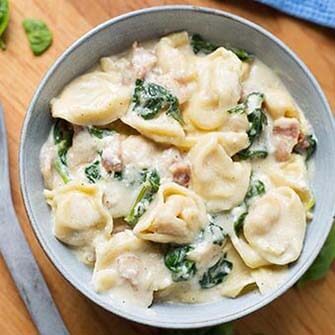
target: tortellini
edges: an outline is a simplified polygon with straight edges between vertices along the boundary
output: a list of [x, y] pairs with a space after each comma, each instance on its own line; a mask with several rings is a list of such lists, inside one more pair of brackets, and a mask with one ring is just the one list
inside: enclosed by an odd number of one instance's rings
[[96, 260], [93, 277], [93, 282], [95, 289], [99, 292], [108, 291], [111, 295], [128, 304], [135, 304], [140, 306], [147, 307], [151, 304], [153, 297], [153, 291], [162, 290], [171, 284], [171, 276], [165, 266], [158, 246], [150, 242], [137, 238], [130, 229], [117, 233], [107, 242], [99, 245], [96, 251]]
[[192, 242], [195, 237], [199, 232], [208, 222], [205, 205], [199, 196], [192, 191], [175, 183], [166, 183], [160, 187], [156, 199], [152, 204], [152, 208], [142, 217], [133, 230], [137, 236], [142, 239], [163, 243], [171, 243], [184, 244]]
[[185, 140], [185, 133], [182, 127], [179, 122], [164, 113], [162, 113], [157, 117], [153, 119], [149, 120], [144, 119], [133, 111], [129, 110], [126, 115], [121, 118], [123, 122], [134, 128], [140, 133], [156, 142], [161, 143], [173, 144], [177, 146], [182, 146]]
[[198, 87], [190, 99], [185, 111], [186, 119], [196, 128], [203, 130], [214, 130], [222, 127], [229, 118], [229, 114], [227, 110], [236, 105], [241, 96], [241, 89], [240, 78], [242, 73], [241, 62], [235, 54], [221, 47], [214, 52], [207, 56], [199, 59], [197, 64], [198, 72]]
[[217, 133], [213, 133], [200, 138], [196, 145], [191, 150], [189, 156], [192, 167], [192, 187], [206, 202], [207, 209], [212, 212], [216, 212], [230, 209], [240, 204], [243, 200], [248, 189], [251, 171], [250, 163], [244, 162], [234, 162], [228, 154], [233, 154], [248, 145], [248, 140], [246, 134], [241, 134], [236, 137], [236, 141], [233, 141], [234, 145], [228, 145], [227, 139], [223, 134]]
[[50, 191], [46, 190], [45, 195], [48, 203], [52, 208], [54, 220], [53, 232], [58, 239], [72, 246], [77, 247], [89, 244], [94, 244], [94, 239], [100, 234], [107, 239], [113, 228], [113, 223], [112, 218], [105, 209], [102, 204], [102, 194], [99, 188], [94, 185], [87, 185], [75, 182], [73, 182]]
[[303, 156], [295, 154], [292, 154], [289, 160], [284, 162], [270, 164], [272, 165], [269, 168], [269, 175], [273, 183], [277, 186], [287, 186], [292, 188], [299, 196], [307, 208], [308, 210], [314, 204], [313, 196], [309, 187], [307, 183], [307, 171], [305, 161]]
[[105, 125], [118, 119], [127, 111], [131, 96], [132, 86], [126, 86], [119, 82], [110, 74], [96, 71], [82, 75], [68, 84], [58, 97], [51, 100], [51, 113], [54, 118], [62, 118], [74, 124], [83, 126], [90, 125]]
[[290, 263], [296, 260], [299, 256], [301, 252], [305, 235], [306, 223], [305, 211], [302, 203], [297, 194], [290, 187], [280, 187], [269, 191], [263, 196], [255, 201], [251, 207], [244, 223], [244, 235], [246, 239], [250, 244], [264, 259], [273, 264], [282, 265]]
[[255, 280], [252, 275], [250, 268], [245, 265], [239, 255], [236, 251], [231, 243], [228, 243], [222, 252], [227, 252], [227, 256], [233, 264], [232, 270], [223, 283], [219, 287], [220, 293], [224, 296], [233, 298], [237, 296], [241, 293], [243, 289], [255, 283]]

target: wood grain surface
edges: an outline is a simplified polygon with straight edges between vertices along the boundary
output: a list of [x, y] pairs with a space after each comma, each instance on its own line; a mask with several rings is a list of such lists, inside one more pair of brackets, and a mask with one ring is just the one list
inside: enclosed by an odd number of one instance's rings
[[[11, 20], [6, 36], [8, 48], [6, 52], [0, 52], [0, 100], [4, 106], [9, 136], [10, 158], [10, 168], [15, 206], [23, 229], [44, 274], [53, 296], [71, 333], [77, 335], [101, 335], [105, 334], [118, 335], [160, 334], [160, 330], [132, 323], [105, 311], [89, 301], [64, 280], [49, 261], [36, 240], [26, 216], [19, 188], [17, 159], [21, 125], [29, 102], [37, 85], [48, 68], [65, 49], [80, 36], [98, 24], [112, 17], [141, 8], [159, 5], [181, 3], [198, 5], [222, 9], [249, 19], [263, 26], [281, 39], [298, 54], [311, 70], [321, 84], [334, 111], [335, 108], [335, 31], [324, 28], [293, 18], [252, 1], [224, 1], [204, 0], [200, 1], [108, 0], [11, 0]], [[300, 289], [293, 288], [274, 302], [261, 310], [238, 321], [234, 322], [235, 334], [294, 335], [307, 334], [328, 335], [335, 334], [335, 267], [325, 279]], [[37, 332], [16, 290], [2, 258], [0, 258], [0, 335], [20, 334], [29, 335]], [[54, 44], [42, 57], [34, 57], [29, 48], [25, 34], [22, 28], [22, 20], [27, 17], [40, 18], [46, 22], [54, 33]]]

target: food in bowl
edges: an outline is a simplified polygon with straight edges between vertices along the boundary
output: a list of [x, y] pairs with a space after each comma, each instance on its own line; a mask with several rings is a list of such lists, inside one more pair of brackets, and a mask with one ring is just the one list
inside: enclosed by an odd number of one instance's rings
[[51, 113], [55, 121], [48, 138], [41, 151], [41, 171], [44, 178], [46, 199], [52, 210], [54, 235], [76, 253], [80, 261], [94, 268], [92, 280], [94, 289], [109, 294], [120, 302], [148, 307], [156, 300], [191, 303], [213, 301], [223, 296], [233, 298], [256, 286], [262, 293], [275, 288], [285, 280], [288, 265], [298, 259], [303, 247], [306, 225], [311, 216], [315, 200], [309, 185], [309, 173], [306, 162], [315, 150], [316, 140], [302, 111], [273, 71], [246, 51], [227, 46], [218, 46], [186, 32], [179, 32], [142, 44], [135, 42], [130, 50], [118, 55], [102, 58], [94, 68], [69, 83], [58, 96], [51, 100]]

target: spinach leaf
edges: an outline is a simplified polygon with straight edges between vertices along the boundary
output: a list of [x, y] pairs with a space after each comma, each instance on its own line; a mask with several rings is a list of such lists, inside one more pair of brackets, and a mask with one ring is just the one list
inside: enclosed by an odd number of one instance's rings
[[197, 271], [196, 266], [194, 261], [187, 259], [187, 253], [193, 249], [190, 245], [180, 246], [181, 247], [172, 248], [165, 254], [164, 259], [165, 266], [172, 272], [172, 277], [173, 281], [177, 282], [182, 281], [186, 281], [193, 277]]
[[[195, 34], [191, 36], [191, 41], [190, 43], [194, 53], [196, 54], [200, 53], [209, 54], [219, 48], [220, 47], [216, 45], [203, 39], [200, 34]], [[245, 50], [232, 47], [228, 46], [225, 46], [225, 48], [231, 51], [242, 61], [251, 61], [253, 58], [253, 56]]]
[[211, 214], [208, 214], [209, 223], [208, 225], [203, 232], [203, 236], [202, 236], [205, 240], [207, 236], [210, 240], [211, 240], [213, 244], [219, 245], [221, 246], [226, 237], [226, 233], [224, 232], [223, 228], [215, 223], [215, 216]]
[[162, 111], [166, 111], [166, 114], [177, 120], [180, 124], [184, 124], [179, 106], [178, 98], [173, 95], [166, 89], [158, 84], [145, 82], [141, 79], [137, 79], [135, 83], [135, 87], [133, 96], [132, 101], [134, 104], [133, 110], [145, 120], [153, 119], [156, 115]]
[[260, 180], [252, 180], [250, 183], [249, 187], [243, 202], [242, 205], [244, 207], [244, 211], [242, 212], [234, 223], [234, 229], [237, 235], [238, 235], [242, 232], [245, 219], [248, 214], [248, 209], [250, 205], [250, 201], [255, 197], [263, 195], [266, 191], [264, 183]]
[[191, 36], [191, 46], [193, 50], [194, 53], [197, 54], [200, 52], [205, 54], [209, 54], [216, 50], [219, 46], [217, 46], [212, 43], [205, 40], [198, 34], [195, 34]]
[[245, 201], [248, 205], [249, 200], [257, 196], [263, 195], [265, 192], [265, 187], [264, 183], [260, 180], [255, 180], [251, 182], [245, 197]]
[[48, 27], [44, 22], [40, 20], [30, 19], [25, 19], [23, 22], [23, 26], [26, 33], [27, 34], [31, 49], [36, 56], [43, 54], [50, 46], [52, 43], [52, 34]]
[[200, 286], [205, 289], [214, 287], [215, 286], [221, 283], [222, 283], [223, 279], [230, 273], [233, 267], [232, 263], [226, 259], [225, 255], [223, 255], [225, 256], [218, 260], [218, 262], [208, 269], [203, 275], [199, 282]]
[[157, 192], [159, 188], [160, 184], [160, 177], [156, 169], [150, 170], [144, 169], [141, 174], [142, 182], [142, 186], [140, 191], [132, 207], [130, 212], [125, 220], [129, 225], [134, 226], [138, 221], [140, 217], [144, 214], [152, 200], [154, 196]]
[[313, 281], [321, 279], [325, 277], [332, 265], [335, 260], [335, 223], [333, 226], [324, 245], [319, 254], [311, 266], [306, 272], [300, 279], [297, 284], [298, 287], [302, 287], [305, 283], [309, 281]]
[[5, 50], [6, 48], [5, 42], [3, 40], [3, 35], [8, 26], [9, 20], [9, 4], [8, 0], [0, 0], [0, 49]]
[[235, 155], [237, 156], [233, 158], [238, 158], [239, 160], [256, 159], [263, 159], [267, 157], [268, 153], [267, 151], [263, 150], [256, 150], [244, 149], [242, 150]]
[[53, 130], [53, 134], [54, 142], [57, 148], [57, 156], [54, 162], [54, 167], [65, 183], [69, 183], [70, 179], [67, 167], [67, 153], [70, 147], [72, 146], [73, 130], [72, 126], [64, 120], [58, 119], [55, 124]]
[[228, 113], [233, 114], [244, 114], [246, 111], [245, 105], [244, 103], [240, 103], [238, 104], [227, 111]]
[[231, 323], [228, 323], [220, 325], [217, 326], [204, 328], [194, 329], [178, 329], [168, 330], [163, 332], [163, 335], [233, 335], [233, 324]]
[[238, 110], [244, 108], [244, 110], [247, 114], [247, 116], [249, 123], [249, 128], [247, 132], [249, 139], [250, 143], [248, 147], [242, 150], [233, 156], [233, 159], [241, 160], [266, 158], [268, 154], [266, 150], [261, 149], [252, 149], [254, 143], [261, 135], [267, 122], [267, 118], [262, 108], [262, 105], [264, 101], [264, 94], [257, 92], [253, 92], [248, 95], [244, 103], [235, 106]]
[[123, 178], [123, 171], [115, 171], [113, 176], [114, 178], [115, 179], [121, 181]]
[[96, 161], [87, 167], [85, 169], [85, 173], [86, 177], [90, 183], [95, 183], [99, 180], [101, 179], [100, 163], [98, 159], [97, 161]]
[[234, 229], [236, 234], [238, 235], [242, 232], [245, 219], [248, 214], [248, 211], [245, 211], [240, 215], [234, 223]]
[[100, 139], [104, 138], [104, 137], [113, 135], [115, 132], [115, 131], [110, 129], [104, 128], [99, 128], [94, 126], [90, 126], [86, 129], [88, 129], [89, 134], [96, 137]]
[[297, 143], [293, 149], [293, 152], [306, 156], [306, 161], [313, 155], [315, 151], [317, 146], [317, 142], [315, 137], [312, 135], [304, 135], [303, 139]]

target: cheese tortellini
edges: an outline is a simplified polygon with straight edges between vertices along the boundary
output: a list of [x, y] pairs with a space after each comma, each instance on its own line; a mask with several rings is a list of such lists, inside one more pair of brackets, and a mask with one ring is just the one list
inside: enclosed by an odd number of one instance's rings
[[115, 80], [113, 76], [107, 73], [99, 72], [91, 72], [80, 77], [72, 81], [61, 93], [57, 98], [52, 99], [51, 104], [51, 113], [54, 118], [62, 118], [74, 124], [83, 126], [90, 125], [105, 125], [120, 118], [127, 111], [131, 96], [131, 87], [123, 85]]
[[249, 144], [246, 134], [232, 135], [229, 139], [233, 139], [230, 144], [223, 134], [218, 133], [214, 133], [200, 138], [196, 145], [190, 150], [190, 159], [192, 166], [192, 188], [206, 201], [206, 205], [209, 211], [216, 212], [224, 210], [228, 210], [240, 204], [245, 196], [248, 188], [251, 171], [251, 167], [249, 163], [245, 162], [234, 162], [228, 154], [232, 155]]
[[164, 265], [160, 254], [159, 247], [151, 243], [138, 238], [129, 230], [125, 230], [124, 232], [116, 233], [109, 241], [98, 246], [93, 278], [93, 282], [95, 287], [98, 292], [108, 291], [113, 296], [129, 304], [133, 303], [142, 306], [147, 307], [151, 304], [153, 297], [153, 292], [163, 289], [171, 284], [171, 277]]
[[244, 229], [244, 234], [247, 240], [254, 249], [266, 260], [273, 264], [281, 265], [290, 263], [296, 260], [300, 255], [305, 234], [306, 224], [305, 210], [297, 194], [290, 187], [280, 187], [272, 190], [256, 201], [252, 206], [245, 220]]
[[224, 43], [214, 44], [198, 35], [181, 31], [164, 36], [157, 41], [134, 42], [131, 48], [117, 55], [105, 56], [88, 72], [71, 81], [50, 103], [52, 117], [57, 119], [40, 153], [40, 169], [44, 179], [46, 203], [50, 205], [54, 236], [71, 248], [80, 261], [90, 266], [93, 271], [92, 289], [117, 303], [146, 308], [156, 302], [205, 303], [220, 299], [234, 298], [256, 288], [263, 294], [275, 289], [287, 279], [288, 270], [301, 254], [305, 235], [315, 201], [310, 184], [309, 161], [317, 145], [312, 129], [296, 102], [273, 71], [245, 50]]
[[152, 209], [147, 214], [142, 217], [134, 229], [135, 234], [142, 239], [163, 243], [171, 243], [184, 244], [192, 242], [201, 229], [205, 226], [208, 220], [206, 214], [205, 206], [201, 198], [191, 190], [173, 183], [167, 183], [159, 188], [156, 200], [152, 203]]
[[86, 185], [74, 182], [67, 185], [59, 187], [51, 191], [45, 191], [45, 195], [48, 203], [52, 208], [54, 217], [54, 222], [53, 231], [56, 237], [62, 241], [72, 246], [82, 246], [89, 243], [94, 243], [94, 239], [101, 233], [107, 238], [112, 231], [113, 227], [113, 222], [112, 218], [105, 209], [102, 204], [102, 193], [98, 187], [94, 185]]

